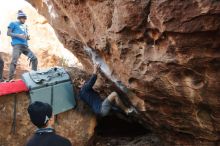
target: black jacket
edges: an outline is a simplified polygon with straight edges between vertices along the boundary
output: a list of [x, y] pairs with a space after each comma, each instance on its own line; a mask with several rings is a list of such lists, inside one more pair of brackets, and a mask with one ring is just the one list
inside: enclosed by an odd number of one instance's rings
[[67, 139], [58, 135], [53, 131], [54, 132], [36, 132], [28, 142], [26, 145], [27, 146], [72, 146], [71, 142]]
[[95, 74], [94, 73], [88, 81], [86, 81], [86, 82], [82, 88], [81, 87], [79, 98], [81, 99], [89, 105], [96, 114], [100, 114], [100, 110], [102, 102], [101, 98], [98, 93], [94, 90], [93, 89], [94, 84], [95, 84], [97, 79], [97, 75]]

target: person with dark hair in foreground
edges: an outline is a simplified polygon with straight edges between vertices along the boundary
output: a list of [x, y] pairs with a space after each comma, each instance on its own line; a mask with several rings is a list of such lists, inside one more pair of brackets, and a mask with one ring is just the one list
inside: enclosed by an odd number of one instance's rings
[[52, 128], [54, 124], [54, 118], [52, 110], [52, 108], [49, 104], [37, 101], [28, 106], [28, 112], [32, 123], [38, 128], [34, 134], [31, 138], [27, 143], [26, 146], [72, 146], [71, 142], [67, 139], [56, 134], [54, 129]]
[[97, 74], [99, 70], [100, 66], [101, 65], [95, 65], [93, 74], [89, 80], [85, 82], [85, 83], [81, 89], [80, 91], [79, 98], [81, 99], [91, 107], [94, 113], [98, 115], [103, 117], [108, 115], [113, 107], [116, 107], [113, 105], [115, 105], [121, 109], [127, 114], [134, 112], [134, 110], [131, 106], [131, 108], [126, 107], [121, 100], [116, 92], [112, 92], [105, 100], [102, 100], [100, 96], [93, 88], [93, 87], [96, 82], [97, 78]]

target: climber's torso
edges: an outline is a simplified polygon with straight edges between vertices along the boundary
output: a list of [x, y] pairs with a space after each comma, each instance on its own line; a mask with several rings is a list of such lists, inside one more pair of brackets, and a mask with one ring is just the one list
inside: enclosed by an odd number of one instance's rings
[[97, 114], [101, 113], [100, 112], [100, 110], [102, 102], [101, 98], [98, 93], [94, 90], [93, 90], [92, 86], [93, 88], [94, 83], [91, 84], [91, 82], [95, 82], [97, 78], [97, 75], [93, 75], [87, 83], [86, 84], [88, 85], [83, 85], [85, 86], [81, 89], [80, 94], [80, 98], [85, 102], [91, 107], [92, 107], [93, 111]]

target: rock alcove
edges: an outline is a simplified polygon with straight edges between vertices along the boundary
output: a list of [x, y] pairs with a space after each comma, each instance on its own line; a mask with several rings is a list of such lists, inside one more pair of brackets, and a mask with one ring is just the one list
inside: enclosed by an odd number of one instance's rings
[[[126, 104], [131, 105], [137, 109], [137, 114], [131, 116], [133, 118], [160, 138], [164, 145], [199, 145], [212, 146], [219, 145], [220, 135], [219, 136], [220, 126], [220, 95], [219, 91], [220, 59], [220, 2], [216, 0], [205, 0], [201, 1], [197, 0], [186, 1], [178, 0], [173, 1], [165, 0], [57, 0], [28, 0], [48, 21], [54, 29], [59, 39], [64, 45], [69, 50], [77, 57], [84, 67], [87, 73], [92, 73], [92, 63], [100, 60], [104, 62], [103, 71], [105, 75], [102, 79], [98, 81], [97, 87], [104, 97], [109, 93], [109, 89], [119, 90]], [[93, 136], [96, 125], [96, 118], [90, 112], [83, 103], [79, 102], [79, 106], [75, 111], [71, 111], [59, 116], [62, 119], [56, 127], [59, 133], [70, 138], [75, 145], [85, 145], [88, 141]], [[81, 71], [75, 69], [71, 71], [75, 77], [84, 75]], [[19, 106], [22, 113], [26, 107], [24, 98]], [[23, 129], [19, 129], [19, 134], [26, 138], [28, 132]], [[12, 105], [8, 97], [0, 100], [7, 100], [8, 107]], [[10, 121], [9, 116], [5, 115], [3, 122]], [[34, 128], [30, 126], [26, 128], [30, 131]], [[10, 141], [12, 136], [6, 137]], [[77, 77], [74, 80], [77, 85]], [[27, 118], [23, 116], [19, 120]], [[75, 124], [69, 124], [70, 121]], [[5, 110], [8, 108], [1, 108]]]

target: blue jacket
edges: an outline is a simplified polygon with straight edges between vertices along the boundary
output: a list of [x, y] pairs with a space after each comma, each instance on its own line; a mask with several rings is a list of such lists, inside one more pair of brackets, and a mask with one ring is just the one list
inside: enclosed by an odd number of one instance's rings
[[97, 79], [97, 75], [95, 74], [93, 74], [91, 78], [87, 81], [81, 89], [80, 91], [79, 98], [81, 99], [89, 105], [92, 109], [94, 113], [99, 114], [100, 114], [101, 104], [102, 104], [102, 100], [98, 93], [95, 91], [94, 91], [93, 87]]

